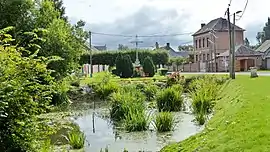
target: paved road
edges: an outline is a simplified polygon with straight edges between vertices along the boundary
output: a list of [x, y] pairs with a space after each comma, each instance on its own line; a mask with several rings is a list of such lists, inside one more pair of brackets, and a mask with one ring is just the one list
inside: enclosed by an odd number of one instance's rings
[[[217, 75], [228, 74], [230, 73], [221, 72], [215, 73], [201, 72], [180, 72], [183, 74], [193, 74], [191, 75], [195, 74], [193, 75], [200, 74], [207, 74], [214, 75], [212, 74]], [[258, 76], [270, 76], [270, 72], [257, 72]], [[236, 72], [236, 75], [250, 75], [250, 72]]]

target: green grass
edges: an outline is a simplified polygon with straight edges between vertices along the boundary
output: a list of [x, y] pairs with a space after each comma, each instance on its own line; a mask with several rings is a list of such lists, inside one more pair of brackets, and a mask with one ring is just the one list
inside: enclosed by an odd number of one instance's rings
[[80, 149], [84, 147], [85, 139], [86, 138], [83, 132], [80, 131], [79, 128], [74, 128], [73, 130], [69, 132], [67, 137], [69, 142], [69, 143], [73, 149]]
[[175, 121], [173, 114], [170, 112], [162, 112], [157, 114], [155, 119], [154, 122], [155, 127], [158, 132], [163, 132], [172, 131], [174, 129]]
[[216, 104], [213, 118], [209, 121], [204, 131], [181, 142], [164, 147], [160, 152], [170, 152], [181, 151], [190, 152], [194, 151], [207, 152], [238, 152], [242, 151], [249, 152], [267, 152], [270, 148], [270, 117], [269, 113], [270, 105], [270, 96], [269, 91], [270, 81], [270, 77], [261, 77], [253, 79], [249, 78], [249, 76], [237, 76], [236, 80], [232, 80], [224, 89], [223, 98]]

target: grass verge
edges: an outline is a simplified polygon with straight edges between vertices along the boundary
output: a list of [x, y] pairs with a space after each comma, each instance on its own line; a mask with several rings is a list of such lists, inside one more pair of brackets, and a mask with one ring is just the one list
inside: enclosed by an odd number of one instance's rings
[[206, 152], [232, 152], [247, 151], [251, 152], [258, 151], [269, 151], [270, 147], [270, 139], [269, 141], [270, 133], [270, 117], [269, 113], [270, 105], [270, 100], [269, 89], [270, 84], [269, 77], [261, 77], [253, 79], [249, 78], [249, 76], [237, 76], [236, 80], [233, 80], [225, 87], [222, 96], [224, 97], [219, 101], [218, 101], [214, 109], [215, 113], [213, 117], [209, 122], [203, 132], [189, 138], [181, 142], [166, 146], [160, 152], [174, 152], [178, 151], [189, 152], [195, 151]]

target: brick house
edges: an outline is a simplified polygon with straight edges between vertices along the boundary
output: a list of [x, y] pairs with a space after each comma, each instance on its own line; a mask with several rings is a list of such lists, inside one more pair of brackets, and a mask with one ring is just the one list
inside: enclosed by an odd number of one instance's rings
[[[227, 19], [221, 18], [216, 18], [218, 19], [211, 20], [208, 24], [202, 23], [200, 29], [191, 36], [193, 36], [194, 54], [194, 63], [198, 65], [197, 71], [214, 71], [218, 70], [218, 65], [216, 59], [219, 54], [226, 52], [229, 48], [229, 38], [228, 27], [229, 23]], [[235, 44], [236, 46], [244, 44], [244, 32], [245, 30], [236, 25], [234, 26], [235, 30]], [[231, 26], [233, 26], [232, 23]]]

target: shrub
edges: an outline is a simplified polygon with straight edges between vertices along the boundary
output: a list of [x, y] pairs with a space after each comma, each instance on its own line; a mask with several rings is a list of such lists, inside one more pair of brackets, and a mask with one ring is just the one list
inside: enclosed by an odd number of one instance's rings
[[155, 65], [153, 63], [152, 59], [148, 56], [144, 59], [143, 64], [143, 69], [144, 73], [150, 77], [153, 77], [155, 74]]
[[129, 56], [127, 55], [124, 56], [120, 55], [119, 55], [117, 59], [117, 61], [116, 70], [120, 77], [123, 78], [129, 78], [133, 76], [134, 70], [132, 62]]
[[169, 69], [164, 68], [160, 68], [159, 70], [158, 68], [158, 71], [161, 76], [165, 76], [167, 74], [168, 70]]
[[163, 132], [172, 131], [174, 126], [175, 121], [174, 118], [173, 114], [169, 112], [162, 112], [157, 114], [154, 122], [156, 130], [159, 132]]
[[145, 100], [144, 96], [139, 92], [137, 91], [131, 92], [127, 92], [124, 90], [120, 90], [119, 92], [113, 93], [110, 99], [111, 100], [110, 105], [110, 115], [113, 120], [118, 121], [124, 120], [129, 112], [132, 111], [131, 108], [136, 110], [140, 112], [144, 112], [145, 108], [144, 102]]
[[147, 101], [150, 101], [154, 99], [158, 90], [158, 87], [156, 85], [152, 84], [147, 84], [149, 85], [146, 85], [145, 89], [143, 91], [146, 97]]
[[57, 83], [59, 84], [56, 85], [56, 89], [54, 90], [56, 90], [53, 94], [52, 100], [52, 104], [55, 105], [59, 106], [67, 104], [71, 102], [69, 99], [68, 94], [69, 89], [70, 91], [70, 86], [66, 80], [63, 80]]
[[149, 121], [149, 117], [147, 117], [144, 110], [138, 110], [134, 108], [129, 108], [129, 110], [127, 114], [125, 115], [124, 126], [126, 130], [131, 132], [134, 131], [143, 131], [148, 129]]
[[84, 147], [85, 139], [86, 138], [83, 132], [82, 133], [78, 127], [74, 127], [76, 128], [73, 128], [73, 130], [69, 132], [67, 137], [69, 142], [69, 143], [73, 149], [80, 149]]
[[170, 111], [168, 112], [175, 111], [180, 111], [182, 107], [183, 103], [183, 99], [180, 92], [172, 88], [167, 88], [163, 90], [157, 95], [156, 101], [157, 99], [157, 106], [159, 111]]
[[167, 86], [172, 86], [174, 84], [180, 84], [181, 76], [179, 72], [175, 72], [173, 73], [167, 77]]

